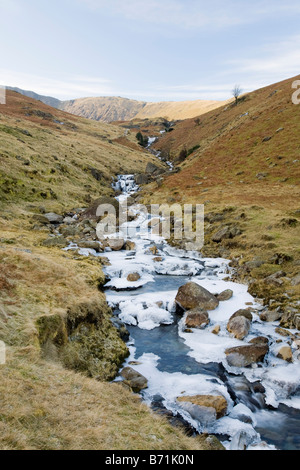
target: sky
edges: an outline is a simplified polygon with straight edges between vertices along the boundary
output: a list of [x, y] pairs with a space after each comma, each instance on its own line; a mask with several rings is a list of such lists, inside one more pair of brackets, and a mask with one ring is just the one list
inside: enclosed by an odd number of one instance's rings
[[178, 101], [202, 99], [211, 100], [223, 100], [231, 98], [234, 86], [238, 84], [245, 93], [300, 74], [300, 1], [294, 0], [135, 0], [0, 0], [0, 86], [14, 86], [64, 100], [93, 96], [120, 96], [141, 101]]

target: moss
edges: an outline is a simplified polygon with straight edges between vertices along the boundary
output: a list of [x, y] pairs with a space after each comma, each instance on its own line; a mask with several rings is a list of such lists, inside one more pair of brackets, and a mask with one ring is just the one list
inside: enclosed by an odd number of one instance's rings
[[60, 315], [46, 315], [39, 317], [36, 324], [37, 324], [39, 340], [40, 344], [42, 347], [50, 341], [51, 342], [60, 347], [66, 344], [68, 340], [67, 332], [64, 318]]
[[284, 289], [282, 286], [278, 287], [266, 282], [263, 280], [255, 280], [249, 284], [248, 292], [255, 297], [262, 298], [264, 299], [264, 304], [268, 305], [270, 300], [275, 300], [281, 303], [287, 302], [286, 296], [284, 294]]
[[264, 264], [251, 270], [250, 274], [253, 278], [257, 279], [261, 279], [271, 275], [279, 271], [280, 271], [280, 267], [277, 265], [269, 264], [265, 263], [267, 264]]
[[118, 330], [113, 326], [110, 320], [110, 310], [105, 301], [101, 302], [88, 302], [75, 305], [68, 309], [65, 317], [58, 315], [42, 316], [37, 321], [39, 341], [45, 358], [56, 359], [61, 361], [65, 367], [95, 378], [102, 380], [113, 380], [116, 376], [120, 367], [129, 353], [127, 346], [120, 337]]

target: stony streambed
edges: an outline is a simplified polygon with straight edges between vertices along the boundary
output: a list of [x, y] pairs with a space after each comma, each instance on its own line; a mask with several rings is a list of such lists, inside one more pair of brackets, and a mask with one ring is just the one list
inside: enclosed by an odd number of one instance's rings
[[[179, 415], [197, 432], [206, 432], [217, 435], [227, 449], [300, 449], [299, 425], [300, 421], [300, 381], [299, 350], [294, 342], [298, 332], [290, 330], [287, 337], [279, 328], [279, 322], [262, 322], [260, 315], [262, 308], [247, 291], [247, 286], [226, 280], [230, 272], [228, 260], [202, 258], [200, 253], [174, 249], [162, 238], [151, 234], [149, 224], [152, 218], [136, 210], [134, 219], [122, 225], [118, 234], [119, 242], [105, 248], [104, 256], [109, 260], [110, 265], [105, 267], [105, 274], [109, 280], [105, 286], [107, 301], [114, 311], [116, 321], [124, 323], [131, 334], [128, 343], [130, 355], [123, 367], [128, 371], [137, 375], [142, 397], [150, 405], [161, 406], [175, 415]], [[202, 289], [217, 301], [206, 308], [207, 316], [199, 320], [199, 311], [191, 315], [190, 297]], [[133, 175], [122, 175], [116, 183], [114, 188], [123, 192], [118, 198], [120, 203], [137, 190]], [[92, 249], [81, 249], [80, 254], [102, 256]], [[186, 285], [193, 287], [193, 291], [184, 292]], [[121, 373], [117, 380], [123, 380], [126, 374]], [[126, 241], [122, 249], [120, 239]]]

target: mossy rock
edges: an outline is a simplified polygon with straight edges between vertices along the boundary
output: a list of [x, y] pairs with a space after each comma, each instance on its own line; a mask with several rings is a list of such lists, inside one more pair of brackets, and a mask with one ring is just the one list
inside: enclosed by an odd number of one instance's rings
[[51, 359], [55, 359], [61, 361], [65, 367], [106, 382], [114, 379], [127, 356], [130, 354], [125, 343], [121, 338], [117, 328], [110, 322], [111, 311], [106, 302], [100, 300], [73, 305], [67, 311], [65, 317], [58, 315], [43, 316], [38, 319], [36, 323], [38, 331], [38, 338], [45, 357]]
[[265, 278], [271, 275], [276, 273], [276, 272], [280, 271], [280, 267], [278, 265], [270, 264], [265, 263], [260, 266], [255, 268], [251, 270], [250, 275], [255, 279], [260, 279]]
[[73, 331], [69, 338], [69, 342], [64, 348], [62, 352], [62, 361], [66, 367], [85, 374], [100, 380], [113, 380], [116, 376], [121, 365], [129, 354], [127, 346], [121, 339], [117, 329], [115, 328], [107, 317], [102, 319], [100, 325], [97, 317], [95, 323], [90, 322], [95, 312], [93, 311], [87, 315], [87, 321], [81, 322]]
[[252, 296], [264, 299], [264, 304], [267, 305], [271, 299], [275, 300], [279, 302], [285, 302], [286, 300], [284, 289], [282, 286], [276, 286], [272, 284], [268, 283], [263, 280], [254, 280], [249, 283], [248, 291]]
[[39, 317], [36, 323], [37, 324], [39, 341], [42, 348], [49, 341], [56, 345], [60, 347], [64, 345], [68, 342], [68, 338], [65, 320], [61, 315], [57, 314], [55, 315], [46, 315]]

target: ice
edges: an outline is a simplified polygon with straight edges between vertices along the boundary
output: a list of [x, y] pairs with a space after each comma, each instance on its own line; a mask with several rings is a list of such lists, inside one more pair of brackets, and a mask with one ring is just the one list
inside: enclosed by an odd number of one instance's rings
[[145, 305], [145, 302], [140, 302], [138, 298], [134, 300], [126, 300], [119, 303], [119, 307], [120, 311], [119, 318], [124, 322], [128, 324], [134, 325], [138, 325], [142, 329], [150, 330], [159, 326], [162, 324], [168, 324], [172, 323], [173, 319], [171, 313], [163, 308], [160, 308], [157, 304], [153, 303], [149, 303]]
[[180, 276], [187, 276], [196, 275], [200, 273], [203, 269], [203, 265], [194, 261], [190, 261], [178, 259], [167, 259], [161, 262], [157, 262], [155, 265], [155, 269], [156, 273], [161, 274], [166, 274]]
[[[265, 409], [253, 412], [253, 401], [249, 400], [253, 382], [260, 382], [265, 389], [264, 400], [258, 401], [256, 409], [266, 403], [276, 409], [281, 403], [295, 409], [300, 409], [300, 375], [299, 360], [296, 353], [296, 344], [291, 344], [294, 351], [294, 363], [288, 363], [276, 357], [277, 350], [286, 340], [274, 331], [279, 322], [268, 323], [260, 320], [258, 313], [262, 308], [248, 292], [248, 286], [224, 279], [233, 272], [229, 266], [230, 261], [222, 258], [204, 258], [200, 252], [183, 250], [169, 246], [161, 236], [151, 234], [148, 226], [151, 216], [146, 213], [140, 213], [140, 206], [134, 206], [129, 209], [138, 216], [136, 220], [121, 225], [119, 236], [134, 241], [136, 247], [131, 251], [112, 251], [104, 253], [112, 265], [103, 268], [108, 279], [106, 295], [109, 305], [114, 308], [123, 322], [141, 329], [150, 330], [174, 322], [176, 309], [175, 298], [178, 290], [170, 287], [178, 284], [174, 276], [185, 276], [182, 284], [191, 280], [197, 283], [212, 293], [217, 294], [229, 288], [234, 292], [229, 300], [220, 302], [216, 309], [209, 312], [210, 324], [204, 329], [192, 329], [191, 333], [185, 332], [184, 315], [178, 324], [178, 335], [189, 349], [188, 355], [193, 358], [200, 364], [217, 363], [223, 365], [227, 374], [245, 381], [250, 385], [246, 391], [236, 389], [237, 402], [233, 403], [225, 383], [216, 377], [199, 373], [190, 375], [179, 372], [170, 373], [159, 371], [159, 357], [149, 352], [135, 358], [135, 348], [130, 344], [130, 356], [125, 363], [136, 360], [141, 364], [132, 366], [147, 378], [149, 387], [141, 392], [144, 399], [149, 405], [156, 394], [163, 396], [165, 407], [174, 413], [180, 413], [196, 430], [229, 436], [224, 444], [227, 449], [268, 450], [276, 447], [261, 441], [261, 437], [254, 428], [258, 426], [273, 429], [274, 417], [272, 411]], [[257, 336], [264, 336], [269, 339], [270, 350], [263, 364], [247, 368], [229, 367], [226, 359], [225, 350], [230, 347], [244, 345]], [[214, 413], [198, 407], [177, 402], [178, 396], [198, 394], [224, 395], [228, 403], [228, 415], [215, 421]], [[247, 309], [251, 305], [253, 318], [248, 336], [242, 341], [235, 339], [227, 330], [227, 323], [232, 314], [241, 309]], [[113, 188], [123, 192], [117, 199], [122, 203], [137, 190], [133, 175], [120, 175]], [[139, 281], [129, 282], [126, 277], [131, 273], [138, 273], [140, 277]], [[79, 253], [89, 256], [99, 256], [94, 250], [80, 249]], [[212, 330], [217, 324], [221, 327], [218, 335], [213, 334]], [[159, 281], [160, 274], [165, 278], [161, 288]], [[71, 244], [66, 249], [77, 249], [76, 244]], [[165, 274], [170, 276], [170, 283], [166, 284]], [[163, 259], [158, 262], [153, 259], [159, 256]], [[155, 246], [157, 251], [151, 252], [150, 248]], [[278, 345], [275, 341], [280, 340], [284, 341]], [[227, 380], [230, 385], [235, 380]]]

